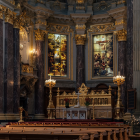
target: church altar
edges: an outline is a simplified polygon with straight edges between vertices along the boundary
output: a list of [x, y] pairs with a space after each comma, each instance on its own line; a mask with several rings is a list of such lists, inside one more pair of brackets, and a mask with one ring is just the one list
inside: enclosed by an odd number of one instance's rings
[[[65, 119], [63, 118], [72, 119], [84, 119], [91, 118], [108, 119], [112, 119], [112, 115], [111, 90], [112, 90], [110, 85], [107, 93], [103, 90], [100, 92], [96, 92], [92, 90], [91, 91], [89, 94], [88, 91], [89, 88], [85, 86], [84, 82], [79, 88], [79, 92], [80, 94], [75, 93], [75, 91], [72, 93], [67, 93], [64, 91], [61, 95], [58, 87], [56, 99], [56, 109], [55, 107], [56, 113], [56, 119]], [[86, 98], [90, 98], [91, 101], [89, 107], [88, 107], [89, 109], [86, 108], [85, 104], [85, 100]], [[71, 108], [65, 108], [65, 98], [69, 99], [70, 100], [69, 107]], [[82, 115], [82, 117], [79, 116]], [[89, 113], [86, 112], [91, 112]]]

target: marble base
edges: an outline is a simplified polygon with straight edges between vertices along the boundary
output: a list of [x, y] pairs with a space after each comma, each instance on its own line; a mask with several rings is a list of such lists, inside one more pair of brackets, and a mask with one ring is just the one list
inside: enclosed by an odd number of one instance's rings
[[5, 116], [5, 120], [20, 120], [20, 118], [19, 114], [4, 114]]

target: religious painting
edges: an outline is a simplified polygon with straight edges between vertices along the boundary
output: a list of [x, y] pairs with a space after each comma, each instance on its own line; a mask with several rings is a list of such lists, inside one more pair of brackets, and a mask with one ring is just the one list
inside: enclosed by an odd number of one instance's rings
[[67, 75], [67, 37], [66, 35], [54, 34], [48, 34], [48, 75], [55, 76], [59, 76], [66, 77]]
[[104, 35], [94, 35], [93, 38], [93, 77], [109, 76], [113, 76], [113, 34], [106, 34]]

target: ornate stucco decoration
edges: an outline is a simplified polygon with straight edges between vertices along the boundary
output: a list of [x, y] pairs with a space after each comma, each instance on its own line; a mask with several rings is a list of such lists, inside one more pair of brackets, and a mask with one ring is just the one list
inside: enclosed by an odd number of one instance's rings
[[114, 25], [114, 23], [110, 23], [106, 24], [102, 24], [96, 25], [91, 25], [89, 30], [87, 31], [90, 32], [95, 32], [93, 33], [103, 32], [112, 31], [116, 29]]
[[50, 5], [50, 6], [52, 10], [61, 10], [65, 9], [65, 3], [62, 3], [58, 1], [60, 0], [57, 0]]
[[77, 34], [75, 36], [76, 45], [85, 45], [86, 38], [86, 34], [81, 35]]
[[15, 0], [5, 0], [8, 2], [12, 4], [13, 5], [15, 5]]
[[46, 25], [45, 26], [47, 25], [47, 22], [45, 21], [40, 20], [42, 19], [37, 19], [36, 24]]
[[5, 17], [5, 22], [12, 24], [13, 24], [13, 17], [17, 14], [15, 13], [8, 8], [7, 10], [6, 8]]
[[0, 5], [0, 19], [3, 19], [3, 16], [6, 11], [6, 7], [2, 5]]
[[38, 30], [35, 30], [35, 37], [36, 41], [44, 41], [44, 36], [46, 33], [46, 31], [40, 29], [36, 29]]
[[125, 30], [127, 27], [127, 7], [125, 6], [118, 8], [110, 10], [109, 12], [108, 10], [109, 15], [113, 17], [116, 21], [115, 22], [116, 30], [120, 30], [124, 28]]
[[46, 29], [48, 31], [50, 31], [60, 33], [64, 33], [73, 32], [73, 31], [70, 27], [69, 25], [63, 25], [53, 24], [49, 24]]
[[118, 30], [117, 35], [118, 41], [127, 41], [127, 31], [124, 29], [123, 29], [119, 31]]
[[80, 25], [76, 25], [76, 29], [85, 30], [86, 29], [86, 25], [82, 24], [78, 24]]

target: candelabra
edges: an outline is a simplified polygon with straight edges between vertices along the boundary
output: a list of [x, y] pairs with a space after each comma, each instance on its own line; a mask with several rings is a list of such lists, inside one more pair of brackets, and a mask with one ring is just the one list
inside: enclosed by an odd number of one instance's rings
[[19, 111], [20, 119], [18, 122], [24, 122], [22, 119], [22, 113], [24, 109], [22, 108], [24, 107], [19, 107]]
[[30, 51], [32, 58], [32, 63], [35, 68], [36, 66], [36, 60], [37, 52], [34, 48], [32, 51]]
[[51, 75], [50, 78], [50, 79], [45, 81], [46, 88], [47, 87], [49, 87], [50, 91], [49, 99], [49, 103], [48, 108], [55, 108], [53, 104], [52, 97], [52, 89], [55, 85], [56, 84], [56, 80], [51, 79]]
[[120, 74], [114, 77], [113, 76], [113, 80], [114, 84], [117, 84], [118, 88], [118, 95], [117, 102], [116, 106], [115, 111], [116, 118], [114, 119], [118, 120], [122, 120], [123, 119], [124, 109], [123, 104], [122, 106], [121, 95], [121, 88], [120, 90], [121, 85], [125, 82], [125, 77], [121, 76], [120, 73], [121, 72], [117, 72]]

